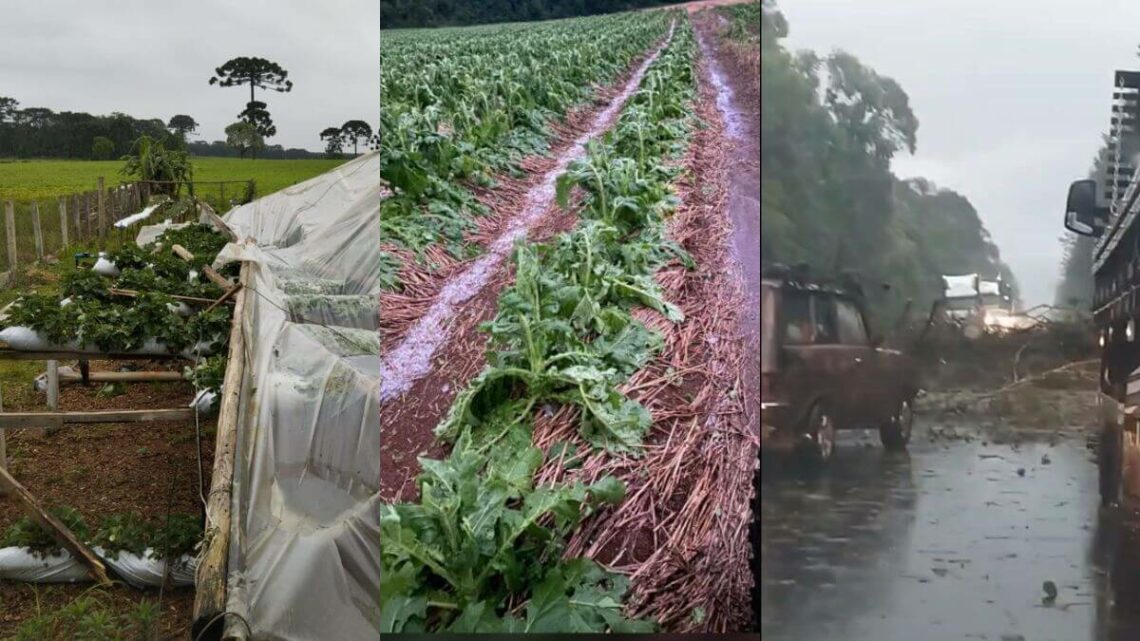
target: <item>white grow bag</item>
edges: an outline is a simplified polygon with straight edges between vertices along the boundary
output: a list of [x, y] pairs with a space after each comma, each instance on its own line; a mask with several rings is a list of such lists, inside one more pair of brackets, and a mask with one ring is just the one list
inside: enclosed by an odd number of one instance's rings
[[[86, 567], [74, 559], [68, 551], [39, 558], [27, 548], [15, 547], [0, 548], [0, 580], [40, 583], [76, 583], [90, 580]], [[161, 587], [166, 571], [166, 561], [149, 557], [150, 549], [140, 556], [129, 552], [120, 552], [113, 558], [99, 547], [93, 547], [92, 551], [118, 576], [135, 588]], [[174, 561], [170, 569], [172, 584], [176, 586], [193, 586], [197, 560], [194, 556], [184, 555]]]

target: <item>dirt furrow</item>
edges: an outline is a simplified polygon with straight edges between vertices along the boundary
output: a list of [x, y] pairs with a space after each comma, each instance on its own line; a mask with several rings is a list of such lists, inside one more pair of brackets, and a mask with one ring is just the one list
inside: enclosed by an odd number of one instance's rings
[[381, 500], [405, 499], [411, 490], [420, 455], [439, 456], [445, 449], [435, 441], [432, 432], [450, 405], [456, 393], [482, 368], [484, 341], [477, 325], [493, 316], [499, 291], [511, 281], [511, 266], [506, 259], [517, 241], [547, 238], [574, 225], [574, 216], [565, 214], [555, 203], [555, 182], [572, 162], [584, 156], [586, 143], [610, 129], [631, 95], [637, 90], [646, 71], [672, 39], [674, 25], [668, 35], [638, 67], [604, 108], [594, 114], [587, 129], [556, 157], [555, 162], [527, 192], [521, 209], [487, 248], [487, 252], [464, 267], [444, 284], [430, 306], [411, 326], [402, 342], [382, 354], [381, 375]]

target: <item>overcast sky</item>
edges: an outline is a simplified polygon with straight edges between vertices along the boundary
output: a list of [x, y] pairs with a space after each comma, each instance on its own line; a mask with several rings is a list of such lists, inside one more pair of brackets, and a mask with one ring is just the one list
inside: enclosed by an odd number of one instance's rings
[[893, 166], [900, 177], [923, 176], [969, 197], [1020, 282], [1026, 305], [1052, 301], [1059, 270], [1064, 199], [1069, 182], [1085, 177], [1110, 119], [1113, 73], [1116, 68], [1140, 69], [1135, 52], [1140, 39], [1140, 3], [1092, 1], [1083, 3], [1017, 0], [863, 0], [859, 2], [815, 0], [777, 2], [790, 24], [789, 46], [825, 53], [842, 47], [882, 74], [896, 78], [911, 98], [911, 105], [920, 122], [916, 155], [898, 157]]
[[379, 0], [197, 0], [191, 3], [166, 0], [16, 0], [3, 2], [0, 20], [0, 95], [15, 97], [23, 107], [44, 107], [57, 111], [82, 111], [100, 115], [118, 111], [137, 117], [167, 120], [175, 114], [187, 113], [200, 123], [198, 138], [209, 141], [224, 139], [223, 128], [236, 120], [248, 100], [248, 88], [221, 88], [207, 84], [215, 68], [238, 55], [268, 58], [284, 67], [295, 85], [290, 93], [258, 92], [257, 99], [266, 102], [279, 132], [267, 143], [322, 151], [319, 131], [357, 118], [376, 126], [379, 107]]

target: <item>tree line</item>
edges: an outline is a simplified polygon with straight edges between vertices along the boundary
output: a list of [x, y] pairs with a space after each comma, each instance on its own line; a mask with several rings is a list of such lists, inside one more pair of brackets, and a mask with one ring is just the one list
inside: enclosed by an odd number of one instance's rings
[[624, 11], [673, 3], [677, 0], [485, 0], [481, 2], [466, 2], [459, 0], [380, 0], [381, 29], [400, 28], [417, 28], [545, 20]]
[[[286, 93], [294, 88], [287, 71], [276, 62], [256, 57], [236, 57], [216, 69], [208, 82], [210, 86], [249, 88], [249, 100], [234, 122], [225, 128], [226, 139], [210, 142], [189, 140], [190, 135], [197, 131], [198, 123], [189, 115], [177, 114], [167, 122], [157, 119], [139, 119], [117, 112], [105, 117], [79, 112], [56, 112], [44, 107], [21, 108], [18, 99], [11, 97], [0, 97], [0, 157], [105, 160], [129, 155], [135, 141], [143, 137], [162, 142], [164, 146], [201, 156], [256, 157], [283, 159], [316, 158], [322, 156], [305, 150], [266, 144], [266, 140], [276, 135], [277, 129], [265, 102], [257, 100], [256, 91]], [[379, 142], [368, 122], [351, 119], [340, 127], [327, 128], [319, 134], [327, 144], [325, 156], [342, 157], [344, 147], [351, 145], [355, 155], [361, 146], [378, 148]]]
[[763, 0], [761, 22], [761, 247], [763, 261], [811, 265], [815, 272], [856, 271], [865, 281], [890, 283], [891, 287], [871, 306], [880, 321], [894, 319], [911, 299], [917, 312], [924, 312], [942, 293], [942, 274], [980, 273], [985, 278], [1003, 277], [1017, 296], [1016, 280], [967, 197], [920, 178], [901, 180], [892, 173], [889, 163], [896, 153], [916, 150], [918, 121], [901, 86], [841, 50], [824, 57], [809, 51], [791, 52], [783, 45], [790, 27], [771, 0]]

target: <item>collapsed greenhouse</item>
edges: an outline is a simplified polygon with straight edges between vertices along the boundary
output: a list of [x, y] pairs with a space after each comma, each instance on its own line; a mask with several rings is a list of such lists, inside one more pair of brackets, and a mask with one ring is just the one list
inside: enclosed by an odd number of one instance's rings
[[[0, 548], [0, 578], [41, 582], [107, 581], [104, 568], [136, 587], [195, 583], [193, 635], [203, 638], [298, 640], [373, 638], [379, 629], [379, 414], [379, 249], [374, 236], [379, 214], [379, 156], [374, 153], [343, 164], [331, 172], [218, 215], [200, 206], [198, 221], [144, 226], [134, 246], [103, 256], [95, 268], [67, 277], [68, 298], [22, 295], [0, 333], [3, 350], [12, 358], [104, 358], [193, 358], [218, 365], [211, 370], [217, 403], [197, 397], [189, 409], [137, 410], [140, 415], [169, 411], [188, 419], [212, 405], [218, 414], [213, 466], [198, 554], [182, 555], [167, 569], [168, 553], [111, 554], [77, 539], [48, 557], [17, 548]], [[213, 285], [208, 297], [157, 295], [122, 288], [143, 271], [161, 275], [172, 253], [188, 262], [217, 254], [211, 264], [199, 268]], [[126, 295], [158, 329], [141, 338], [86, 320], [101, 314], [101, 297]], [[66, 418], [75, 412], [19, 414], [28, 421], [93, 422]], [[188, 251], [178, 239], [203, 234], [213, 251]], [[41, 526], [68, 540], [69, 529], [44, 511]]]

